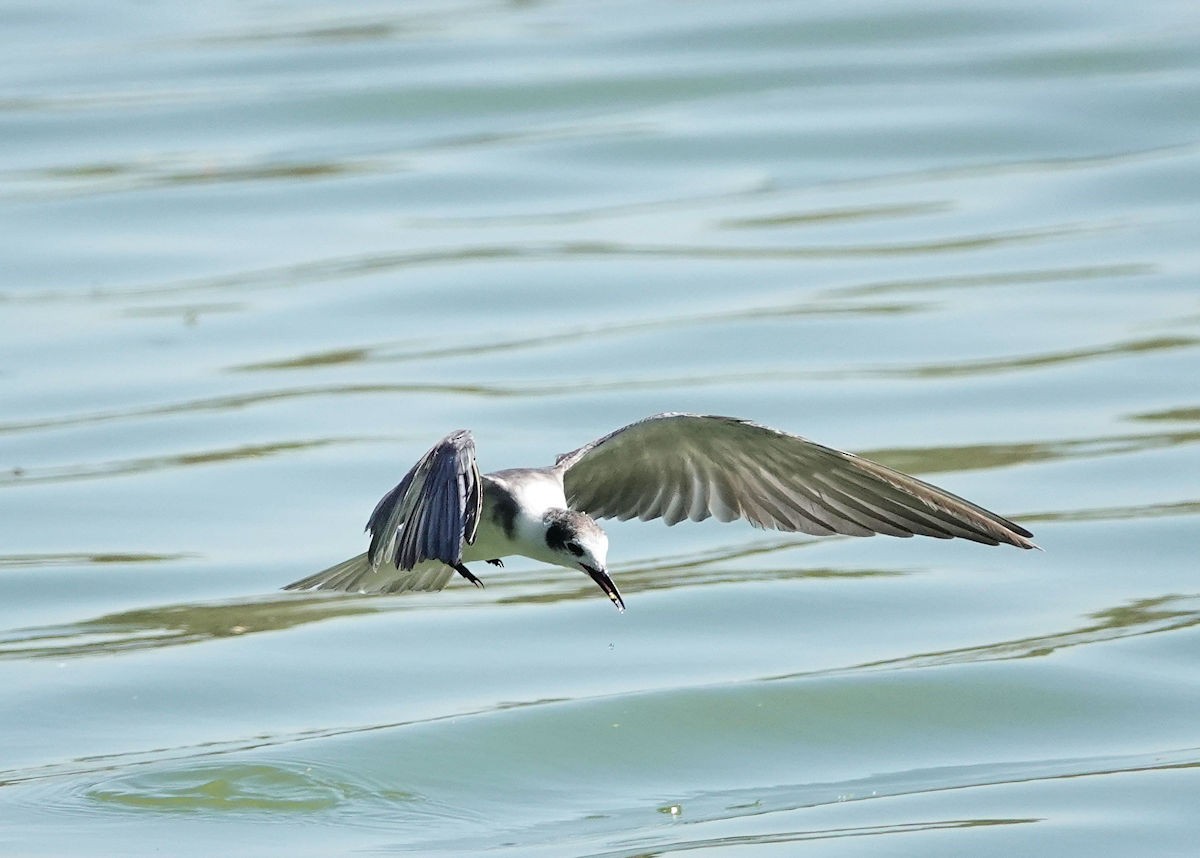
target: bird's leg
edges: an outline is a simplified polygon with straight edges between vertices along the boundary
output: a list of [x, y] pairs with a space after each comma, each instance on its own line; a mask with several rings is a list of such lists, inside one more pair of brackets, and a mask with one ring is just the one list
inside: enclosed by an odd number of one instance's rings
[[499, 567], [503, 567], [504, 565], [502, 560], [497, 558], [498, 559], [492, 559], [485, 561], [488, 563], [495, 566]]
[[484, 586], [482, 581], [469, 570], [464, 564], [460, 562], [453, 567], [460, 575], [476, 586], [481, 588]]

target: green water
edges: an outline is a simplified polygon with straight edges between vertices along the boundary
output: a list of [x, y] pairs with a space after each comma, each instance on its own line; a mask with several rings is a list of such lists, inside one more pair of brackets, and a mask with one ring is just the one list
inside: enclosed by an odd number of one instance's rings
[[[1200, 459], [1200, 11], [1194, 3], [650, 3], [84, 4], [7, 3], [0, 71], [0, 765], [0, 853], [7, 855], [904, 855], [1193, 855], [1200, 832], [1200, 580], [1197, 563]], [[362, 525], [374, 503], [439, 436], [472, 427], [484, 470], [541, 463], [631, 420], [666, 409], [742, 415], [913, 471], [1030, 526], [1044, 553], [926, 540], [811, 539], [732, 525], [612, 524], [609, 561], [630, 609], [621, 616], [586, 577], [518, 560], [478, 570], [488, 587], [386, 598], [279, 593], [281, 585], [363, 550]]]

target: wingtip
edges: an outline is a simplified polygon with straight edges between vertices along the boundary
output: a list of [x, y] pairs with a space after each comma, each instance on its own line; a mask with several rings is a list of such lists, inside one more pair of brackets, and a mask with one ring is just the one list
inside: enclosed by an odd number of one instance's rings
[[1013, 525], [1009, 530], [1008, 536], [1010, 544], [1027, 550], [1031, 549], [1042, 551], [1041, 546], [1034, 542], [1032, 532], [1018, 525]]
[[1043, 551], [1044, 549], [1032, 540], [1021, 535], [1010, 535], [1002, 544], [1007, 544], [1020, 549], [1027, 550], [1034, 549], [1032, 550]]

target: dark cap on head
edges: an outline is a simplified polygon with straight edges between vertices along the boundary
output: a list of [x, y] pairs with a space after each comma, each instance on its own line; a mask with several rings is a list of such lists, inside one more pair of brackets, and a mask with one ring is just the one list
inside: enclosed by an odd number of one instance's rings
[[579, 535], [588, 534], [603, 534], [602, 530], [591, 517], [584, 513], [572, 510], [562, 509], [553, 509], [546, 512], [543, 519], [547, 526], [545, 538], [547, 545], [552, 549], [558, 551], [566, 550], [566, 543]]

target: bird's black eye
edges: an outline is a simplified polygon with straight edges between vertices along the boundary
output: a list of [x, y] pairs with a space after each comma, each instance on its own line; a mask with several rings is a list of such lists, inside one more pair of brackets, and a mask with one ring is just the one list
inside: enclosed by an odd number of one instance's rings
[[567, 543], [566, 544], [567, 549], [576, 557], [582, 556], [584, 552], [578, 543], [572, 541]]

